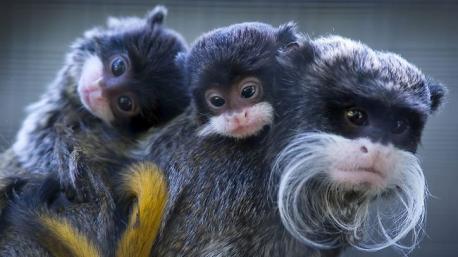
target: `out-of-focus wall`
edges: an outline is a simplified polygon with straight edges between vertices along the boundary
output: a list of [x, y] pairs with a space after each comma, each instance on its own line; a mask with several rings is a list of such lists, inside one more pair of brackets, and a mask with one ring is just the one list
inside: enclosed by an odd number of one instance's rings
[[[283, 1], [279, 2], [257, 1], [164, 1], [160, 2], [169, 8], [168, 25], [182, 33], [190, 43], [199, 35], [213, 28], [243, 21], [262, 21], [277, 25], [292, 20], [298, 23], [300, 30], [313, 37], [329, 34], [338, 34], [367, 43], [371, 47], [398, 53], [450, 88], [448, 103], [438, 116], [432, 118], [425, 131], [423, 145], [419, 152], [432, 196], [428, 202], [426, 237], [411, 255], [418, 257], [458, 257], [458, 91], [456, 86], [458, 82], [458, 3], [451, 1], [340, 1], [336, 0], [318, 1]], [[10, 145], [24, 115], [24, 106], [37, 100], [63, 63], [64, 55], [72, 41], [90, 27], [104, 23], [107, 16], [143, 15], [157, 2], [142, 0], [96, 0], [88, 1], [67, 0], [27, 1], [19, 0], [0, 4], [0, 150]], [[344, 256], [401, 256], [396, 251], [386, 250], [376, 253], [366, 253], [350, 250]]]

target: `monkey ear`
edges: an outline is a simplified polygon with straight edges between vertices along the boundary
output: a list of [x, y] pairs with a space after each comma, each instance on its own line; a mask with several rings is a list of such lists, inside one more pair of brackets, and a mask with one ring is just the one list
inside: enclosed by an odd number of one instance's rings
[[448, 90], [445, 86], [430, 78], [428, 78], [427, 83], [430, 92], [431, 108], [431, 112], [435, 112], [442, 104], [444, 98], [447, 93]]
[[297, 41], [293, 41], [295, 42], [291, 42], [287, 44], [287, 45], [280, 49], [280, 51], [284, 52], [288, 52], [293, 51], [296, 49], [300, 48], [302, 46], [301, 42]]
[[154, 27], [158, 25], [162, 25], [166, 16], [167, 16], [167, 9], [166, 7], [161, 5], [157, 5], [156, 7], [147, 14], [147, 24], [148, 24], [152, 27]]
[[309, 39], [304, 37], [300, 37], [295, 41], [289, 43], [284, 47], [279, 49], [277, 56], [277, 61], [284, 66], [287, 67], [293, 68], [300, 63], [307, 63], [312, 61], [315, 55], [315, 50], [314, 46]]
[[279, 26], [277, 33], [277, 40], [281, 48], [288, 45], [289, 44], [296, 41], [299, 37], [299, 33], [297, 31], [297, 27], [296, 23], [292, 22], [287, 23]]

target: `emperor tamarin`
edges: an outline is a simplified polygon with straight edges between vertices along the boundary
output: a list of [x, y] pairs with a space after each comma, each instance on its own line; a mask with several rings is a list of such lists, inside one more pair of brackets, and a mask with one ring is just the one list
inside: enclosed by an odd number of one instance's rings
[[[150, 127], [160, 126], [180, 113], [188, 103], [187, 93], [183, 88], [182, 71], [175, 61], [176, 54], [187, 50], [183, 38], [175, 32], [163, 26], [165, 11], [164, 7], [157, 7], [147, 15], [145, 19], [133, 18], [110, 18], [106, 28], [99, 27], [85, 33], [84, 37], [76, 41], [59, 76], [40, 101], [32, 107], [18, 135], [18, 140], [4, 156], [2, 176], [42, 173], [58, 172], [60, 183], [66, 187], [65, 193], [76, 187], [85, 202], [67, 207], [58, 214], [67, 219], [86, 236], [97, 239], [103, 252], [110, 253], [112, 246], [103, 242], [115, 242], [119, 221], [115, 219], [116, 204], [111, 193], [101, 195], [96, 192], [110, 190], [116, 180], [114, 178], [128, 160], [124, 156], [124, 151], [134, 145], [136, 139]], [[0, 239], [0, 251], [3, 256], [26, 255], [47, 256], [46, 252], [25, 234], [20, 233], [7, 223]], [[99, 190], [91, 193], [92, 185], [96, 185]], [[32, 184], [38, 182], [32, 178]]]
[[174, 58], [178, 53], [186, 51], [186, 44], [179, 34], [163, 26], [166, 11], [164, 7], [158, 6], [143, 19], [133, 17], [127, 18], [109, 18], [106, 27], [97, 27], [86, 32], [83, 37], [75, 41], [64, 65], [54, 82], [43, 96], [41, 100], [28, 108], [29, 113], [24, 122], [11, 149], [2, 156], [2, 176], [17, 175], [23, 171], [27, 173], [36, 173], [57, 172], [64, 186], [75, 185], [77, 175], [69, 167], [69, 160], [72, 154], [84, 153], [100, 173], [112, 165], [117, 168], [122, 162], [122, 153], [132, 145], [142, 132], [153, 126], [160, 126], [180, 113], [188, 105], [188, 98], [183, 83], [182, 73]]

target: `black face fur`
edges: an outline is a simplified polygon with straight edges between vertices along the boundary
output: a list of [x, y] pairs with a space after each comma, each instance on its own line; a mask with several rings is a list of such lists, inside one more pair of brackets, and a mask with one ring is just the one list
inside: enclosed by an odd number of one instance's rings
[[[272, 155], [278, 155], [274, 169], [280, 177], [278, 192], [278, 205], [283, 223], [295, 237], [315, 247], [337, 247], [348, 244], [367, 250], [375, 250], [390, 246], [411, 232], [414, 246], [417, 239], [417, 228], [421, 228], [425, 211], [425, 196], [426, 188], [422, 169], [413, 153], [416, 152], [427, 117], [439, 107], [446, 91], [445, 87], [429, 79], [419, 70], [396, 54], [376, 51], [361, 43], [336, 36], [331, 36], [312, 40], [302, 39], [279, 58], [282, 69], [277, 97], [281, 100], [274, 107], [278, 115], [272, 130]], [[386, 204], [390, 208], [378, 208], [378, 204]]]
[[374, 142], [389, 143], [401, 149], [415, 153], [420, 140], [421, 134], [428, 115], [435, 111], [440, 104], [446, 89], [442, 86], [425, 77], [417, 68], [395, 54], [375, 51], [361, 44], [335, 36], [319, 39], [311, 42], [305, 42], [285, 55], [282, 61], [286, 66], [284, 81], [296, 81], [300, 86], [282, 87], [281, 94], [290, 101], [284, 101], [279, 109], [291, 109], [289, 105], [303, 106], [308, 108], [293, 108], [298, 112], [288, 112], [284, 115], [297, 115], [298, 123], [291, 130], [298, 129], [302, 131], [318, 131], [336, 134], [351, 139], [363, 137], [369, 138]]
[[249, 77], [255, 77], [261, 82], [263, 91], [262, 101], [272, 102], [274, 94], [272, 86], [275, 80], [276, 56], [282, 48], [286, 47], [288, 43], [295, 41], [297, 37], [294, 24], [288, 24], [275, 28], [266, 24], [254, 22], [237, 24], [215, 30], [207, 33], [200, 37], [193, 46], [185, 62], [186, 70], [194, 105], [198, 114], [198, 120], [202, 123], [208, 122], [209, 117], [213, 114], [208, 105], [205, 94], [206, 90], [210, 88], [219, 88], [222, 90], [227, 90], [239, 80]]
[[[109, 22], [107, 29], [97, 28], [87, 33], [84, 39], [77, 42], [74, 47], [76, 52], [73, 56], [74, 61], [80, 66], [89, 55], [97, 55], [103, 64], [103, 80], [101, 84], [104, 89], [104, 95], [108, 100], [113, 116], [112, 125], [134, 132], [143, 131], [152, 126], [158, 126], [174, 117], [188, 105], [188, 99], [184, 84], [182, 71], [175, 61], [177, 54], [187, 51], [186, 44], [180, 35], [162, 25], [165, 14], [164, 8], [156, 8], [143, 20], [134, 18], [118, 19], [112, 18]], [[130, 111], [126, 112], [119, 108], [120, 97], [127, 95], [123, 92], [128, 92], [127, 96], [134, 106]], [[123, 71], [119, 74], [115, 74], [113, 62], [118, 59], [123, 60]]]

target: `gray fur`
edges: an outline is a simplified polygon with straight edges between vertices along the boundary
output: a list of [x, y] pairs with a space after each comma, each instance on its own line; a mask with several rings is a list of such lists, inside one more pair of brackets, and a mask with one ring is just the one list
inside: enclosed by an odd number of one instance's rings
[[[63, 67], [52, 84], [38, 102], [28, 107], [28, 114], [18, 134], [15, 144], [1, 156], [0, 186], [6, 187], [12, 176], [32, 180], [22, 190], [39, 190], [33, 183], [41, 183], [46, 174], [57, 175], [67, 197], [75, 193], [77, 201], [65, 206], [56, 213], [66, 218], [84, 234], [99, 244], [104, 253], [110, 257], [115, 248], [111, 243], [116, 241], [118, 230], [124, 226], [123, 220], [115, 218], [118, 210], [112, 192], [118, 185], [117, 172], [130, 162], [130, 158], [124, 154], [134, 146], [142, 133], [119, 129], [112, 124], [107, 124], [84, 108], [77, 93], [77, 85], [84, 61], [96, 51], [98, 42], [114, 36], [117, 44], [126, 37], [126, 49], [132, 48], [136, 50], [131, 57], [133, 66], [135, 61], [142, 61], [136, 65], [143, 67], [138, 73], [146, 72], [134, 78], [132, 84], [137, 87], [142, 86], [141, 79], [148, 78], [147, 82], [156, 79], [157, 84], [151, 83], [155, 88], [143, 88], [147, 92], [141, 97], [155, 95], [160, 103], [166, 102], [170, 106], [176, 103], [178, 96], [170, 92], [178, 92], [181, 85], [180, 77], [175, 74], [179, 69], [174, 66], [174, 57], [172, 53], [186, 50], [186, 45], [181, 36], [169, 29], [160, 27], [166, 14], [164, 6], [151, 11], [145, 19], [131, 17], [120, 20], [112, 17], [109, 21], [106, 28], [98, 27], [86, 32], [83, 37], [75, 41]], [[10, 219], [1, 219], [0, 256], [49, 256], [28, 233], [21, 233]], [[168, 80], [170, 76], [174, 77], [168, 82], [173, 85], [160, 93], [162, 87], [170, 86], [166, 82], [161, 85], [162, 80]], [[3, 194], [4, 188], [0, 188], [2, 192], [1, 207], [5, 204]], [[180, 103], [176, 111], [185, 107], [185, 101]], [[27, 196], [18, 196], [19, 201], [27, 201]], [[103, 47], [110, 49], [111, 45], [101, 45], [103, 55]], [[167, 119], [171, 118], [175, 111], [169, 113]], [[140, 53], [146, 53], [141, 58], [137, 58]], [[159, 58], [150, 58], [156, 54]], [[14, 213], [10, 214], [6, 214], [14, 218]]]
[[[280, 90], [273, 105], [276, 112], [275, 122], [272, 128], [262, 140], [241, 142], [225, 138], [203, 138], [197, 136], [198, 126], [192, 118], [192, 106], [186, 113], [146, 140], [144, 152], [164, 170], [170, 186], [170, 197], [161, 233], [153, 255], [160, 256], [301, 256], [325, 255], [337, 256], [348, 244], [342, 234], [340, 247], [328, 252], [311, 248], [297, 241], [286, 231], [281, 222], [275, 200], [274, 201], [280, 174], [272, 173], [272, 167], [276, 157], [294, 138], [302, 133], [320, 131], [339, 134], [332, 127], [322, 108], [334, 93], [345, 92], [364, 97], [379, 99], [385, 103], [404, 104], [419, 111], [426, 117], [433, 110], [432, 95], [437, 94], [429, 88], [429, 83], [419, 70], [395, 54], [374, 51], [362, 44], [339, 37], [328, 37], [315, 40], [301, 40], [298, 49], [288, 49], [278, 58], [283, 68], [276, 86]], [[358, 204], [349, 200], [349, 206]]]

